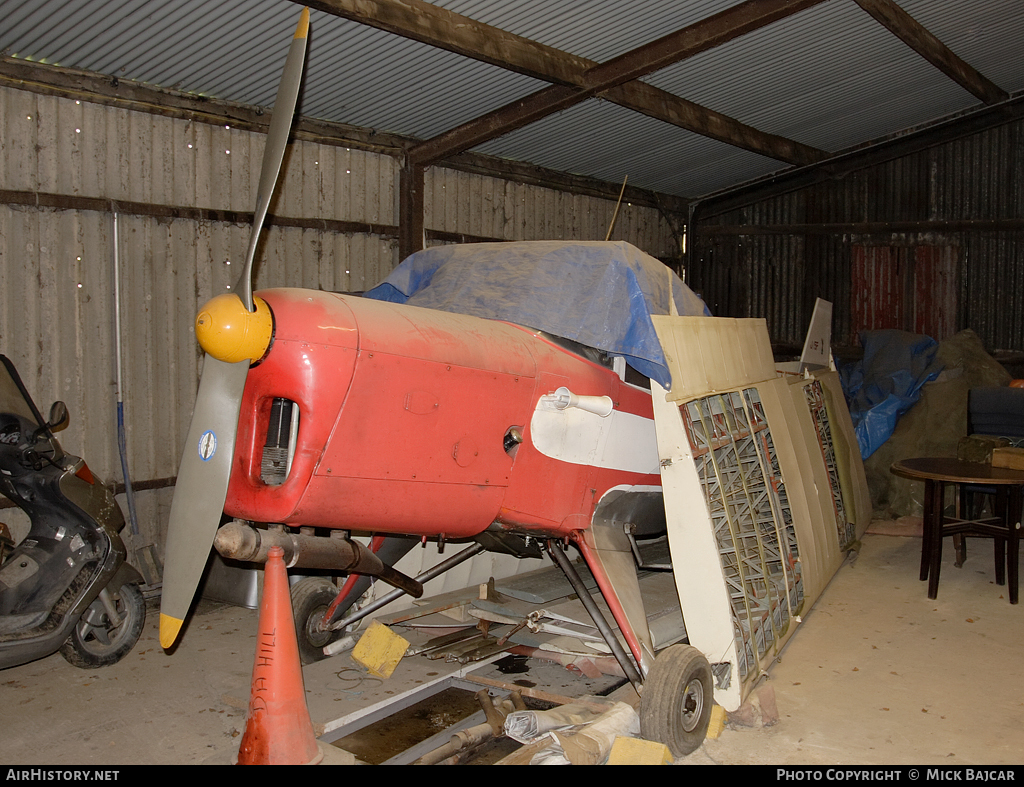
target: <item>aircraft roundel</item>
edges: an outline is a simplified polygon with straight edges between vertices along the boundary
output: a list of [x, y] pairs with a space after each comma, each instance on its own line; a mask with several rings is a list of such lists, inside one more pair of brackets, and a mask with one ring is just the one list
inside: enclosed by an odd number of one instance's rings
[[207, 430], [201, 436], [198, 443], [198, 451], [200, 458], [205, 462], [213, 458], [217, 448], [217, 435], [211, 430]]

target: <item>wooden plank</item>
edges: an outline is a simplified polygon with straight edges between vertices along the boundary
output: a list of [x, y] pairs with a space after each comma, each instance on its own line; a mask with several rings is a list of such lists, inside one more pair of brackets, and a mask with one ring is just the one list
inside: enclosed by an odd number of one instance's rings
[[636, 81], [613, 87], [600, 94], [602, 98], [626, 108], [712, 139], [774, 159], [797, 165], [804, 165], [823, 160], [828, 154], [821, 150], [781, 136], [764, 132], [730, 117], [640, 81]]
[[[626, 108], [684, 129], [771, 158], [799, 165], [814, 163], [827, 157], [825, 152], [792, 140], [763, 132], [727, 116], [644, 83], [635, 82], [613, 87], [601, 93], [601, 97]], [[528, 125], [589, 98], [594, 92], [557, 85], [543, 89], [411, 147], [408, 152], [408, 161], [426, 165], [437, 162]]]
[[430, 164], [530, 123], [607, 90], [602, 97], [627, 108], [732, 145], [790, 163], [807, 165], [825, 155], [812, 147], [755, 130], [721, 114], [668, 93], [634, 81], [638, 77], [704, 51], [814, 5], [823, 0], [749, 0], [602, 64], [561, 51], [419, 0], [317, 0], [309, 5], [325, 12], [538, 79], [554, 83], [555, 87], [542, 90], [410, 149], [409, 163]]
[[313, 0], [305, 4], [312, 8], [346, 19], [545, 81], [564, 84], [576, 84], [581, 73], [594, 63], [420, 0]]
[[994, 106], [981, 106], [935, 122], [929, 122], [915, 128], [901, 130], [867, 145], [839, 152], [833, 156], [808, 167], [796, 168], [722, 191], [717, 196], [704, 199], [691, 221], [700, 223], [700, 232], [704, 232], [709, 225], [702, 223], [710, 218], [781, 194], [799, 190], [826, 181], [837, 181], [856, 171], [932, 148], [1019, 120], [1024, 116], [1024, 96], [1017, 96]]
[[400, 171], [399, 220], [399, 260], [404, 260], [411, 254], [423, 248], [424, 240], [424, 167], [406, 163]]
[[407, 155], [410, 162], [424, 165], [439, 162], [447, 157], [464, 151], [538, 121], [549, 115], [570, 107], [590, 97], [583, 91], [564, 86], [557, 85], [546, 88], [458, 126], [410, 148]]
[[[701, 135], [778, 160], [800, 165], [814, 163], [828, 157], [825, 152], [798, 142], [757, 130], [734, 119], [650, 86], [636, 82], [613, 87], [600, 96], [616, 104]], [[513, 102], [410, 148], [407, 160], [422, 164], [434, 163], [530, 124], [585, 100], [597, 92], [559, 86], [550, 87]]]

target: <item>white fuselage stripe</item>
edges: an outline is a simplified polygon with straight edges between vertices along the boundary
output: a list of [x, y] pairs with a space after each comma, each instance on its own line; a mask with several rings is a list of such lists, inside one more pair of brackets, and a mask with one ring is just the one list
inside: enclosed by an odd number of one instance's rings
[[605, 417], [576, 408], [557, 409], [541, 398], [531, 419], [530, 434], [533, 445], [545, 456], [568, 463], [643, 474], [659, 474], [660, 467], [654, 420], [615, 409]]

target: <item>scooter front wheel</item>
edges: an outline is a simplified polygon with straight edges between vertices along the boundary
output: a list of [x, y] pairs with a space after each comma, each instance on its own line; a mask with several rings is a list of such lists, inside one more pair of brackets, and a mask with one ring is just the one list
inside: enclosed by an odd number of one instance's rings
[[145, 601], [139, 588], [133, 584], [125, 584], [111, 594], [120, 622], [115, 625], [101, 599], [96, 599], [84, 613], [69, 638], [60, 648], [60, 653], [70, 664], [83, 669], [99, 668], [117, 663], [134, 648], [141, 634], [146, 616]]

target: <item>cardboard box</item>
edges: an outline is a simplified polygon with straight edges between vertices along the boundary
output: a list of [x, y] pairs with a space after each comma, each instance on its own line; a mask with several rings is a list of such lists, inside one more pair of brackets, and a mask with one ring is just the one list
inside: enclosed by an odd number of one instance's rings
[[1005, 438], [996, 436], [976, 434], [960, 438], [957, 449], [957, 456], [958, 460], [987, 464], [991, 462], [994, 449], [1011, 445], [1009, 440]]
[[1014, 447], [1000, 447], [994, 448], [992, 452], [991, 463], [993, 467], [1005, 468], [1017, 470], [1024, 470], [1024, 448]]

